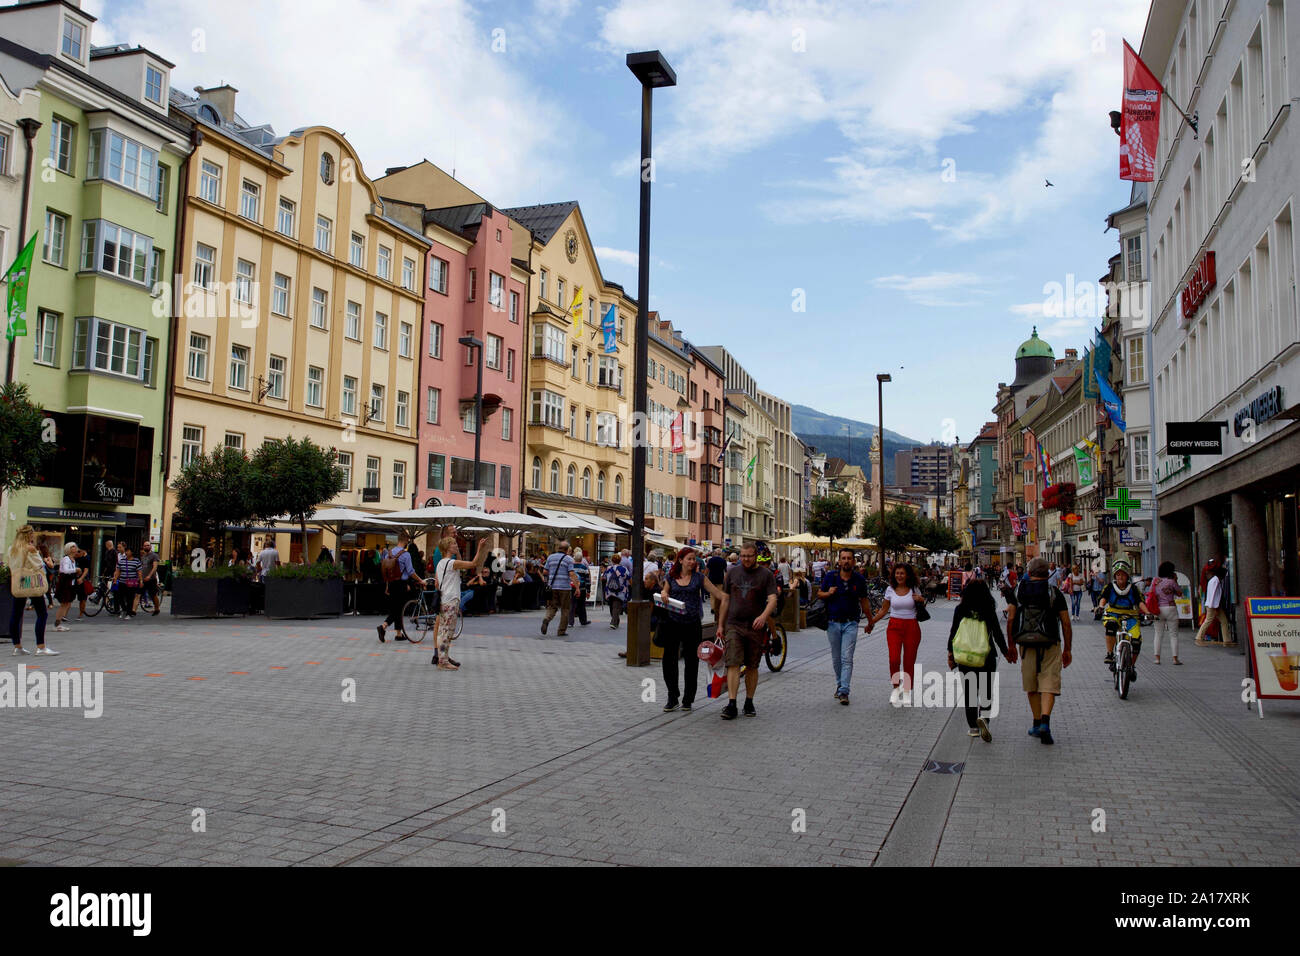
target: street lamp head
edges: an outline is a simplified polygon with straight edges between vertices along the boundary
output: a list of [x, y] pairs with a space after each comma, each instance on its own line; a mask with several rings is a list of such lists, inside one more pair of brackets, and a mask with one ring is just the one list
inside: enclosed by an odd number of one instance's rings
[[643, 86], [654, 88], [676, 86], [676, 75], [663, 56], [658, 50], [635, 53], [629, 53], [626, 58], [627, 66], [637, 77]]
[[1122, 113], [1119, 111], [1109, 111], [1110, 125], [1116, 135], [1122, 135], [1121, 131], [1122, 123]]
[[888, 373], [881, 373], [876, 376], [878, 383], [884, 383], [892, 381], [892, 376]]

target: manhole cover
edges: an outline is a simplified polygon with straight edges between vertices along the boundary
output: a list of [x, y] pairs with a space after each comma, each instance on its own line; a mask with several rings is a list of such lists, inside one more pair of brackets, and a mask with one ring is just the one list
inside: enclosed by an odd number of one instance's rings
[[933, 760], [929, 760], [924, 768], [924, 772], [944, 774], [962, 774], [964, 767], [964, 762], [959, 762], [955, 763]]

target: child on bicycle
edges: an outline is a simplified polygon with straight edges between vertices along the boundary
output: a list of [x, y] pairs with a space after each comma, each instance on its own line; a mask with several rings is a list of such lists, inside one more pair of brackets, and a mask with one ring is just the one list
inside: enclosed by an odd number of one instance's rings
[[[1103, 663], [1111, 666], [1114, 662], [1114, 652], [1120, 627], [1120, 618], [1135, 618], [1140, 617], [1145, 599], [1140, 587], [1131, 580], [1131, 566], [1126, 559], [1118, 559], [1113, 563], [1110, 583], [1103, 588], [1095, 616], [1105, 619], [1105, 626], [1107, 653]], [[1135, 660], [1140, 652], [1141, 640], [1139, 630], [1130, 639]]]

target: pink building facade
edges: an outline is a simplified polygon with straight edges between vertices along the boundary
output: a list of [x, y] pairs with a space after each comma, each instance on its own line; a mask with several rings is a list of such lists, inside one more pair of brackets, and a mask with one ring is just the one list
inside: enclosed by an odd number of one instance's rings
[[483, 343], [483, 410], [479, 486], [485, 493], [484, 508], [490, 512], [517, 509], [521, 482], [525, 312], [527, 300], [527, 269], [511, 261], [512, 229], [521, 229], [488, 203], [422, 210], [423, 234], [433, 243], [426, 262], [424, 319], [421, 352], [418, 505], [467, 505], [469, 491], [474, 488], [475, 408], [479, 354], [458, 340], [471, 335]]

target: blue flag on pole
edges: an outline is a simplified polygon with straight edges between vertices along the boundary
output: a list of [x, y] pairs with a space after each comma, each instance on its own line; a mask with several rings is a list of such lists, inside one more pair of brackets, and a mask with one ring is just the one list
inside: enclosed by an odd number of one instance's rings
[[602, 319], [602, 330], [604, 338], [604, 354], [613, 354], [617, 352], [616, 337], [616, 304], [611, 304]]
[[1122, 404], [1120, 399], [1109, 385], [1102, 377], [1099, 370], [1093, 370], [1102, 402], [1110, 419], [1122, 432], [1126, 432], [1126, 425], [1123, 417]]

